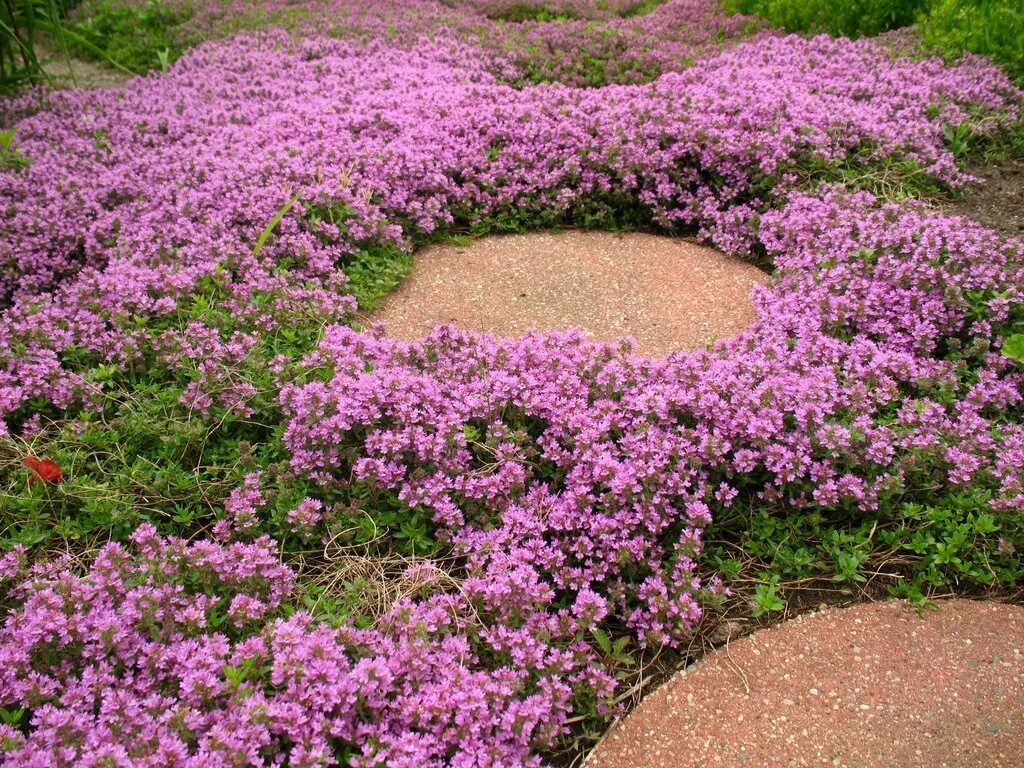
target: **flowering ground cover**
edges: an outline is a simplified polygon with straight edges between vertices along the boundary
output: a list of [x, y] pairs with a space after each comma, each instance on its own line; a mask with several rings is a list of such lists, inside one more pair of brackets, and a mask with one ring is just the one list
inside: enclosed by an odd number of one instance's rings
[[331, 36], [364, 41], [386, 39], [392, 44], [414, 45], [424, 33], [474, 40], [489, 51], [483, 58], [507, 74], [502, 64], [512, 59], [517, 83], [551, 81], [595, 85], [648, 81], [662, 72], [686, 68], [706, 52], [719, 50], [764, 26], [749, 16], [728, 14], [718, 4], [697, 0], [622, 2], [509, 2], [502, 0], [444, 4], [433, 0], [412, 0], [404, 4], [335, 2], [330, 0], [254, 3], [213, 0], [149, 0], [140, 3], [121, 0], [87, 0], [73, 18], [72, 29], [93, 47], [78, 49], [86, 55], [101, 53], [140, 72], [164, 67], [200, 41], [220, 38], [241, 30], [284, 27], [301, 36]]
[[[30, 92], [0, 103], [0, 370], [2, 557], [0, 561], [0, 733], [4, 765], [535, 765], [616, 710], [619, 685], [640, 654], [683, 643], [728, 592], [745, 563], [717, 543], [737, 519], [746, 556], [777, 561], [754, 593], [757, 611], [775, 608], [783, 576], [823, 575], [855, 583], [880, 551], [901, 562], [900, 593], [917, 597], [955, 585], [1013, 590], [1024, 577], [1014, 549], [1024, 544], [1024, 368], [1024, 245], [908, 198], [962, 185], [958, 152], [1017, 125], [1024, 96], [998, 68], [976, 56], [953, 63], [897, 57], [887, 44], [761, 32], [707, 2], [522, 4], [384, 3], [291, 7], [290, 29], [262, 29], [279, 8], [260, 6], [258, 28], [200, 44], [163, 72], [102, 92]], [[738, 338], [657, 361], [568, 332], [505, 341], [443, 328], [415, 344], [353, 328], [351, 313], [400, 281], [414, 247], [438, 238], [561, 224], [694, 232], [725, 250], [774, 265], [775, 281], [754, 296], [760, 319]], [[246, 18], [244, 6], [196, 8], [191, 24]], [[621, 39], [636, 59], [627, 66], [590, 40]], [[665, 29], [692, 29], [671, 48]], [[524, 58], [507, 42], [534, 39]]]

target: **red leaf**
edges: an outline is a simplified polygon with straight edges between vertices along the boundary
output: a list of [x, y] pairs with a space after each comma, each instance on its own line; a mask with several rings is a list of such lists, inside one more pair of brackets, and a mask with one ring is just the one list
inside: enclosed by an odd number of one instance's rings
[[30, 478], [30, 482], [37, 480], [51, 484], [57, 484], [61, 482], [62, 478], [62, 471], [59, 465], [54, 461], [47, 459], [39, 459], [31, 456], [24, 459], [23, 463], [35, 472], [35, 476]]

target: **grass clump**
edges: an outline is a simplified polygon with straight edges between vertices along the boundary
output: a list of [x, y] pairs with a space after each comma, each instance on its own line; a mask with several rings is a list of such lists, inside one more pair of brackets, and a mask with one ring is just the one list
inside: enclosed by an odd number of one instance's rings
[[55, 38], [60, 48], [66, 53], [67, 40], [63, 34], [62, 21], [78, 0], [10, 0], [0, 4], [0, 93], [10, 93], [26, 85], [46, 80], [47, 76], [41, 65], [38, 45], [40, 34], [46, 34]]
[[726, 8], [732, 12], [759, 16], [790, 32], [828, 33], [837, 36], [857, 37], [874, 35], [884, 31], [912, 24], [921, 10], [927, 7], [929, 0], [726, 0]]
[[634, 18], [650, 14], [663, 4], [667, 0], [641, 0], [629, 6], [620, 11], [618, 15], [623, 18]]
[[85, 57], [113, 60], [138, 73], [158, 68], [165, 69], [179, 58], [194, 41], [186, 40], [180, 29], [193, 15], [193, 10], [187, 3], [173, 6], [154, 0], [136, 4], [119, 0], [94, 0], [82, 9], [83, 13], [68, 27], [89, 45], [74, 44], [73, 48]]
[[24, 87], [41, 82], [54, 83], [43, 65], [48, 51], [56, 49], [63, 57], [72, 81], [76, 82], [71, 53], [82, 53], [128, 75], [136, 74], [150, 67], [132, 68], [113, 56], [106, 47], [98, 45], [75, 24], [67, 18], [80, 0], [26, 0], [22, 2], [0, 3], [0, 94], [11, 94]]
[[817, 584], [822, 589], [854, 591], [867, 589], [924, 604], [930, 596], [954, 593], [1003, 593], [1018, 589], [1024, 577], [1020, 554], [1024, 549], [1024, 525], [1018, 514], [992, 511], [989, 493], [980, 489], [889, 504], [872, 516], [855, 516], [835, 510], [776, 511], [751, 503], [719, 518], [708, 533], [707, 563], [733, 586], [753, 585], [754, 616], [785, 610], [785, 594], [787, 586]]
[[564, 21], [578, 19], [580, 15], [569, 9], [556, 9], [541, 5], [535, 5], [525, 2], [518, 2], [490, 15], [492, 20], [510, 23]]
[[890, 30], [917, 24], [925, 49], [951, 60], [969, 52], [982, 55], [1003, 66], [1018, 83], [1024, 83], [1024, 6], [1017, 0], [725, 0], [729, 12], [760, 16], [776, 26], [795, 33], [825, 33], [853, 38], [871, 36]]
[[16, 128], [12, 128], [0, 131], [0, 168], [4, 168], [16, 170], [26, 167], [29, 163], [28, 159], [21, 153], [16, 144]]
[[393, 290], [410, 274], [413, 266], [413, 255], [392, 244], [383, 244], [360, 252], [345, 266], [345, 272], [350, 282], [350, 288], [361, 309], [366, 310], [375, 310], [379, 305], [380, 299]]

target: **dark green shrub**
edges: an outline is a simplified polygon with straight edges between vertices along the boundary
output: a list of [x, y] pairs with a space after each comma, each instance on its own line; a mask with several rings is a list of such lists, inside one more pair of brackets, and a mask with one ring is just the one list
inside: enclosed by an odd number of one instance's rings
[[853, 37], [869, 36], [917, 23], [926, 49], [952, 60], [967, 52], [980, 54], [1003, 66], [1020, 83], [1024, 83], [1024, 5], [1018, 0], [725, 0], [726, 8], [732, 12], [759, 16], [789, 32], [820, 33]]
[[920, 26], [922, 37], [927, 47], [949, 58], [954, 58], [968, 51], [983, 55], [1002, 65], [1019, 82], [1024, 83], [1024, 5], [1018, 0], [935, 0], [930, 10], [922, 19]]

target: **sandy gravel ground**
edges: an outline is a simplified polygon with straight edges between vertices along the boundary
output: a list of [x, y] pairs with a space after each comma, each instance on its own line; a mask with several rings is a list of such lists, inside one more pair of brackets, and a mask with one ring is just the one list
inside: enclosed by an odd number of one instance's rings
[[808, 615], [756, 633], [718, 649], [659, 689], [612, 730], [586, 764], [586, 768], [675, 768], [829, 766], [844, 768], [1020, 768], [1024, 765], [1024, 606], [956, 600], [939, 602], [939, 609], [920, 616], [904, 602], [873, 603]]
[[597, 339], [611, 340], [624, 336], [636, 337], [640, 351], [658, 357], [675, 350], [702, 347], [719, 338], [735, 335], [756, 318], [749, 297], [754, 286], [768, 283], [769, 277], [755, 266], [686, 240], [639, 233], [621, 234], [572, 230], [486, 237], [467, 246], [439, 245], [426, 248], [417, 255], [413, 275], [382, 302], [381, 309], [368, 320], [385, 322], [390, 336], [410, 340], [426, 334], [438, 325], [452, 323], [464, 329], [484, 331], [503, 337], [518, 337], [530, 330], [581, 328]]

